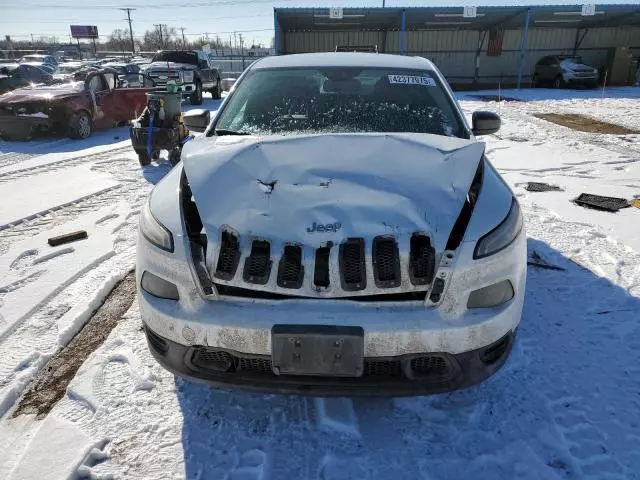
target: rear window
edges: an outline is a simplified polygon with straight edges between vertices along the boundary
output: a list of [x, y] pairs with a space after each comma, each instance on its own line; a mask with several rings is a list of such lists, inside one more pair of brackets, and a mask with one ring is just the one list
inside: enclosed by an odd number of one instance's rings
[[198, 65], [198, 59], [196, 54], [192, 52], [169, 51], [167, 52], [161, 52], [155, 55], [152, 60], [154, 62], [160, 61], [180, 63], [184, 63], [189, 64]]
[[216, 129], [264, 135], [277, 134], [388, 132], [428, 133], [441, 135], [467, 137], [459, 114], [450, 96], [436, 75], [429, 71], [374, 68], [327, 68], [264, 69], [251, 71], [237, 87], [216, 124]]

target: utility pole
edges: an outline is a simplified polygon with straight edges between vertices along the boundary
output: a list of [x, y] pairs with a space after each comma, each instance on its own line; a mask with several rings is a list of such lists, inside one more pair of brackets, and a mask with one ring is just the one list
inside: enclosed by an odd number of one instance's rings
[[135, 45], [132, 30], [132, 21], [130, 16], [130, 12], [136, 9], [132, 8], [119, 8], [119, 10], [126, 11], [127, 13], [127, 19], [129, 26], [130, 35], [131, 47], [131, 51], [134, 56], [135, 54]]
[[162, 28], [162, 24], [154, 24], [154, 26], [158, 28], [159, 32], [160, 49], [164, 48], [163, 47], [163, 37]]
[[245, 66], [245, 58], [243, 44], [243, 37], [241, 32], [239, 35], [240, 48], [242, 57], [242, 68], [244, 72]]
[[183, 48], [186, 48], [186, 43], [184, 31], [186, 28], [182, 26], [180, 28], [182, 35]]

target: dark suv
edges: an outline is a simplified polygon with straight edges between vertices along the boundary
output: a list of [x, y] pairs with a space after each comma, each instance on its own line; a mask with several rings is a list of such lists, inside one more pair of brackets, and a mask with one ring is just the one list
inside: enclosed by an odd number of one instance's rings
[[592, 67], [585, 65], [581, 57], [576, 55], [555, 55], [544, 57], [537, 62], [533, 77], [533, 86], [550, 85], [556, 88], [563, 88], [569, 85], [580, 85], [592, 88], [598, 87], [599, 75], [598, 70]]
[[196, 105], [202, 104], [202, 97], [203, 91], [209, 91], [215, 99], [219, 99], [221, 94], [221, 82], [219, 70], [211, 64], [207, 54], [202, 51], [159, 51], [153, 58], [151, 63], [146, 69], [146, 74], [155, 86], [165, 87], [170, 80], [174, 81], [183, 97], [190, 99], [191, 104]]

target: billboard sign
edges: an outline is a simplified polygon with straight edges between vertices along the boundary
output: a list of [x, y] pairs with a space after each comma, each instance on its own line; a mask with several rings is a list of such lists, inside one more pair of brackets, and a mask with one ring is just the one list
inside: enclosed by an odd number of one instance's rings
[[70, 25], [71, 33], [71, 37], [78, 39], [94, 39], [98, 38], [98, 31], [97, 26], [90, 26]]
[[333, 7], [331, 8], [330, 9], [330, 19], [342, 19], [343, 17], [343, 8], [339, 7]]

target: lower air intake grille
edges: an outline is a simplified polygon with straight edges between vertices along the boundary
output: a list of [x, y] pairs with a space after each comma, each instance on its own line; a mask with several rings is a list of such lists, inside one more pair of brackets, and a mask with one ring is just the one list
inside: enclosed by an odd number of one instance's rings
[[246, 282], [257, 284], [266, 284], [268, 280], [271, 268], [270, 249], [270, 244], [265, 241], [253, 240], [250, 256], [246, 258], [244, 268], [243, 277]]
[[220, 371], [228, 371], [232, 366], [234, 362], [234, 357], [227, 352], [204, 348], [200, 348], [195, 351], [192, 360], [194, 366], [205, 369]]
[[450, 376], [451, 370], [449, 363], [440, 355], [429, 355], [415, 358], [411, 360], [411, 368], [412, 372], [415, 376], [436, 378]]
[[346, 291], [354, 291], [366, 289], [366, 275], [364, 249], [364, 239], [351, 238], [340, 245], [340, 264], [342, 288]]
[[283, 255], [280, 261], [279, 265], [277, 282], [280, 287], [294, 289], [299, 289], [302, 285], [304, 274], [304, 268], [302, 265], [302, 251], [301, 247], [288, 245], [284, 249]]
[[423, 285], [430, 284], [433, 279], [435, 267], [435, 251], [431, 245], [429, 237], [425, 235], [415, 234], [411, 237], [410, 246], [410, 257], [409, 274], [411, 282], [415, 285]]
[[237, 370], [242, 371], [258, 373], [272, 373], [272, 363], [270, 358], [242, 357], [238, 357]]
[[369, 360], [364, 362], [364, 370], [363, 375], [368, 376], [402, 377], [402, 364], [400, 361], [388, 360]]
[[376, 237], [373, 242], [372, 253], [373, 257], [374, 277], [376, 285], [380, 288], [390, 288], [400, 286], [400, 269], [398, 249], [396, 242], [393, 238], [383, 237]]
[[220, 251], [216, 268], [215, 277], [227, 280], [233, 278], [237, 268], [240, 256], [239, 243], [236, 236], [228, 232], [222, 232], [221, 237]]

